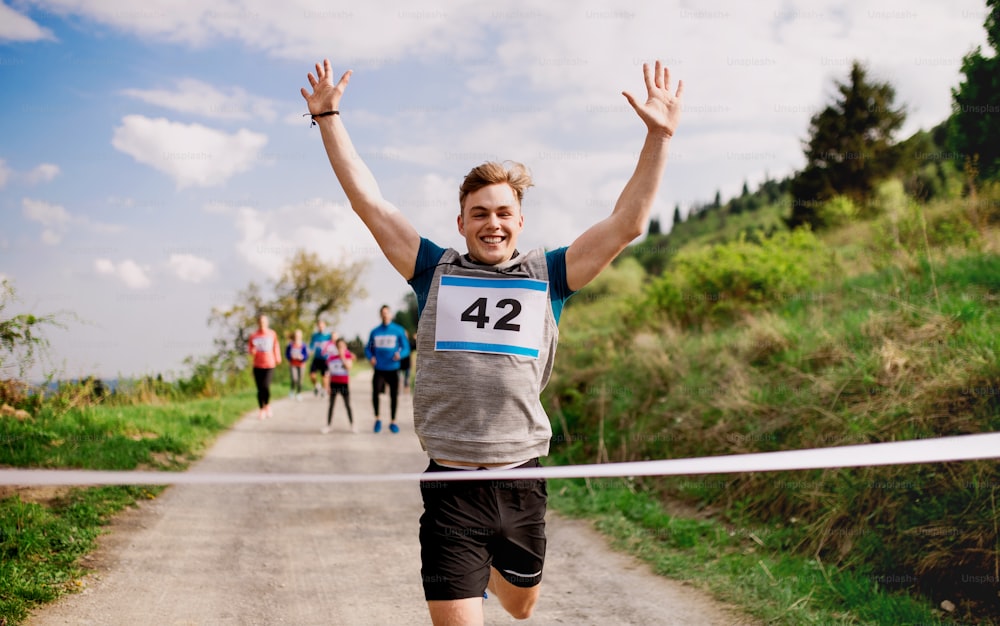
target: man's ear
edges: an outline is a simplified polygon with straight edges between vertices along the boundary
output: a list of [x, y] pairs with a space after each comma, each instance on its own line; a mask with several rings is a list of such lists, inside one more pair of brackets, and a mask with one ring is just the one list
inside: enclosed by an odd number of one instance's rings
[[464, 222], [463, 217], [461, 211], [457, 217], [457, 225], [459, 233], [464, 236], [465, 235], [464, 230]]

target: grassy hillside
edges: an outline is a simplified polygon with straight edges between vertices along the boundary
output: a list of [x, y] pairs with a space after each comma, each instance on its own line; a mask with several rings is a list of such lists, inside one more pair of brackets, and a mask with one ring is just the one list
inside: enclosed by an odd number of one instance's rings
[[[553, 451], [564, 462], [622, 461], [701, 456], [889, 441], [1000, 430], [1000, 188], [988, 188], [972, 198], [916, 203], [892, 183], [883, 186], [876, 209], [819, 234], [771, 228], [755, 230], [740, 221], [712, 234], [693, 228], [672, 235], [683, 244], [645, 242], [571, 302], [561, 322], [560, 356], [545, 398], [556, 428]], [[648, 511], [649, 501], [604, 508], [608, 527], [639, 528], [645, 553], [676, 541], [676, 532], [659, 533], [657, 524], [703, 523], [731, 531], [738, 539], [717, 547], [720, 555], [748, 550], [763, 559], [755, 572], [787, 591], [805, 580], [804, 568], [825, 572], [799, 596], [759, 593], [755, 576], [745, 580], [748, 595], [739, 601], [758, 605], [760, 615], [786, 624], [835, 618], [841, 623], [901, 623], [936, 619], [1000, 624], [1000, 511], [997, 507], [1000, 472], [996, 463], [978, 462], [720, 476], [637, 479], [586, 490], [568, 506], [598, 513], [601, 501], [644, 497], [685, 515], [661, 519]], [[874, 591], [914, 594], [926, 613], [901, 619], [896, 600], [870, 600]], [[669, 256], [658, 274], [647, 253], [657, 246]], [[785, 581], [773, 574], [796, 559], [802, 565]], [[828, 609], [822, 619], [800, 612], [819, 603]], [[694, 572], [706, 560], [692, 555], [683, 571]], [[780, 211], [780, 203], [761, 209], [768, 220]], [[635, 520], [660, 519], [645, 526]], [[741, 588], [739, 580], [721, 587]]]

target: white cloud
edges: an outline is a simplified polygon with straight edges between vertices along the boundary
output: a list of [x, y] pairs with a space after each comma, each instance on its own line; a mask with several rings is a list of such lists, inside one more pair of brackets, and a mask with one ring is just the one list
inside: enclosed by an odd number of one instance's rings
[[44, 163], [39, 165], [24, 175], [25, 180], [30, 184], [37, 184], [43, 182], [49, 182], [55, 179], [59, 175], [61, 171], [58, 165], [48, 163]]
[[0, 159], [0, 189], [4, 188], [7, 182], [13, 182], [22, 181], [30, 185], [33, 185], [44, 182], [50, 182], [56, 178], [61, 172], [58, 165], [47, 163], [40, 164], [28, 172], [21, 172], [13, 170], [9, 167], [4, 159]]
[[105, 233], [117, 233], [124, 230], [122, 226], [118, 225], [96, 222], [84, 216], [76, 216], [67, 211], [63, 206], [29, 198], [22, 198], [22, 214], [25, 218], [39, 223], [44, 227], [41, 237], [43, 242], [49, 245], [54, 245], [60, 243], [67, 230], [73, 225], [85, 228], [94, 232]]
[[367, 262], [382, 257], [373, 237], [349, 207], [320, 199], [314, 199], [268, 211], [245, 206], [234, 209], [228, 214], [233, 215], [240, 238], [236, 245], [239, 256], [256, 271], [271, 279], [278, 278], [287, 261], [301, 248], [317, 254], [325, 261], [335, 263]]
[[213, 119], [236, 120], [262, 119], [266, 121], [272, 121], [277, 118], [276, 103], [272, 100], [252, 95], [239, 87], [232, 87], [227, 90], [221, 90], [208, 83], [192, 78], [177, 79], [175, 91], [127, 89], [122, 93], [148, 103], [184, 113], [190, 113]]
[[38, 222], [46, 227], [65, 228], [73, 219], [69, 212], [62, 206], [39, 200], [24, 198], [22, 201], [22, 213], [27, 219]]
[[182, 253], [177, 254], [171, 254], [168, 263], [170, 268], [178, 278], [186, 282], [199, 283], [212, 276], [215, 272], [215, 265], [210, 261], [192, 254]]
[[94, 264], [95, 269], [99, 274], [113, 276], [122, 282], [128, 287], [134, 289], [143, 289], [148, 287], [153, 283], [148, 275], [148, 268], [141, 266], [131, 259], [127, 259], [117, 264], [108, 259], [102, 258], [97, 258]]
[[55, 38], [49, 30], [40, 26], [28, 17], [20, 13], [0, 2], [0, 41], [14, 41], [27, 42], [43, 40], [54, 40]]
[[139, 115], [130, 115], [123, 118], [122, 125], [115, 129], [112, 144], [117, 149], [173, 178], [178, 188], [218, 186], [224, 183], [235, 174], [249, 170], [258, 160], [258, 154], [268, 141], [267, 136], [244, 129], [231, 134], [197, 124], [187, 124], [172, 122], [163, 118], [150, 119]]
[[216, 44], [221, 40], [234, 40], [276, 57], [288, 59], [319, 59], [331, 53], [331, 33], [336, 33], [336, 54], [354, 67], [377, 67], [395, 63], [407, 56], [453, 55], [470, 49], [477, 36], [481, 36], [491, 12], [472, 0], [455, 0], [447, 4], [429, 6], [398, 2], [357, 4], [333, 3], [317, 0], [232, 0], [226, 3], [177, 2], [173, 0], [146, 0], [141, 5], [132, 0], [103, 0], [97, 3], [78, 0], [37, 0], [40, 5], [57, 13], [79, 15], [146, 39], [157, 39], [197, 46]]

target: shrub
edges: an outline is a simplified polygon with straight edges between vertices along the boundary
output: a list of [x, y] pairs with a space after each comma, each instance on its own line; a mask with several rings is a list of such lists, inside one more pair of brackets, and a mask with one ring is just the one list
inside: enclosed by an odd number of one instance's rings
[[730, 243], [681, 251], [663, 276], [653, 282], [647, 291], [647, 304], [654, 310], [661, 311], [682, 324], [693, 324], [728, 317], [777, 304], [815, 289], [821, 282], [840, 274], [839, 264], [832, 253], [809, 230], [800, 229], [790, 232], [779, 232], [753, 243], [745, 237]]

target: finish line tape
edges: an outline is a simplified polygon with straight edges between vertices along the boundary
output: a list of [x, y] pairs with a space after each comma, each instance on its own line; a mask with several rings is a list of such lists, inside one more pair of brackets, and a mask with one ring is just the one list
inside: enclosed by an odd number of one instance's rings
[[484, 471], [461, 470], [427, 473], [341, 474], [283, 473], [242, 473], [180, 472], [56, 470], [0, 469], [0, 486], [61, 486], [211, 484], [371, 483], [413, 481], [479, 480], [526, 480], [542, 478], [589, 478], [710, 474], [838, 468], [993, 459], [1000, 459], [1000, 432], [916, 440], [760, 453], [663, 460]]

